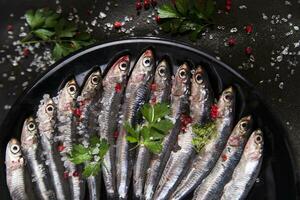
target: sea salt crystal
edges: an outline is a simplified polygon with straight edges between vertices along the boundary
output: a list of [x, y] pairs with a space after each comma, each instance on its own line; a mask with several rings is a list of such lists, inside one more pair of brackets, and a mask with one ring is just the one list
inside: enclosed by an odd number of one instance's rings
[[102, 19], [106, 18], [107, 15], [105, 13], [101, 12], [99, 14], [99, 18]]
[[278, 86], [281, 90], [282, 89], [284, 88], [284, 83], [282, 82], [280, 82]]
[[231, 29], [230, 32], [233, 33], [237, 32], [239, 30], [235, 27]]
[[264, 20], [267, 20], [268, 18], [268, 16], [264, 13], [262, 13], [262, 16]]
[[299, 27], [298, 26], [294, 26], [294, 28], [297, 32], [299, 29]]

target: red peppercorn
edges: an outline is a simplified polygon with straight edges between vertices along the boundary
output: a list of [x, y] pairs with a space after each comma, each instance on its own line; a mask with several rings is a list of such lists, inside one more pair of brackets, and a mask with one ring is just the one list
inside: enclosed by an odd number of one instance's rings
[[222, 157], [222, 161], [226, 161], [228, 158], [226, 154], [222, 154], [221, 159]]
[[7, 27], [7, 31], [12, 31], [13, 30], [13, 26], [12, 25], [8, 25]]
[[150, 90], [152, 91], [156, 91], [157, 89], [157, 84], [154, 83], [150, 85]]
[[81, 108], [75, 108], [77, 109], [73, 110], [73, 114], [77, 117], [80, 117], [82, 113], [80, 109]]
[[58, 151], [61, 152], [66, 148], [62, 145], [59, 145], [57, 148]]
[[146, 10], [150, 8], [150, 0], [144, 0], [144, 9], [146, 9]]
[[249, 34], [253, 32], [253, 26], [254, 25], [250, 24], [246, 26], [245, 29], [246, 33]]
[[226, 5], [225, 7], [227, 12], [229, 12], [231, 10], [231, 6], [230, 5]]
[[23, 56], [27, 57], [28, 55], [29, 57], [30, 52], [31, 51], [27, 48], [24, 48], [23, 51]]
[[160, 19], [161, 20], [160, 16], [156, 16], [155, 19], [157, 23], [160, 23]]
[[251, 55], [253, 51], [254, 50], [250, 47], [246, 47], [245, 49], [245, 53], [248, 55]]
[[215, 120], [218, 116], [218, 106], [215, 104], [211, 106], [211, 112], [210, 113], [212, 120]]
[[69, 175], [69, 174], [66, 170], [63, 174], [64, 179], [68, 179]]
[[74, 171], [73, 174], [74, 177], [78, 177], [79, 175], [80, 174], [76, 171]]
[[135, 5], [136, 6], [136, 10], [141, 10], [142, 8], [142, 3], [139, 1], [137, 1]]
[[154, 96], [151, 98], [151, 102], [149, 102], [153, 105], [156, 104], [157, 99], [156, 96]]
[[157, 1], [155, 0], [151, 0], [151, 4], [154, 8], [157, 4]]
[[122, 23], [120, 21], [116, 21], [114, 24], [114, 28], [118, 29], [122, 27]]
[[115, 131], [113, 135], [114, 139], [117, 140], [119, 133], [118, 131]]
[[236, 45], [237, 42], [235, 38], [231, 37], [229, 39], [228, 37], [227, 43], [228, 45], [232, 47], [232, 46]]
[[120, 93], [122, 89], [122, 87], [121, 83], [117, 83], [115, 86], [115, 92]]

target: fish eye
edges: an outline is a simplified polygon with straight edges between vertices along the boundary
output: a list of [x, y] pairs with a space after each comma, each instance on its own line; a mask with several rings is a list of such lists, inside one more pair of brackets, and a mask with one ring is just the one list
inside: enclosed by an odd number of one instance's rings
[[245, 131], [248, 125], [249, 124], [245, 121], [243, 121], [242, 123], [241, 121], [240, 128]]
[[32, 131], [36, 129], [36, 125], [32, 122], [29, 122], [27, 125], [27, 129], [30, 131]]
[[165, 66], [161, 66], [158, 71], [160, 76], [164, 77], [166, 72]]
[[149, 57], [145, 57], [143, 60], [143, 65], [146, 67], [150, 67], [152, 62], [151, 58]]
[[263, 139], [262, 140], [262, 136], [260, 135], [256, 135], [254, 140], [256, 144], [261, 144]]
[[125, 71], [127, 69], [128, 63], [124, 61], [120, 63], [119, 67], [121, 71]]
[[182, 69], [179, 71], [179, 77], [182, 79], [186, 79], [187, 75], [186, 70]]
[[91, 79], [91, 83], [94, 85], [98, 85], [100, 80], [98, 76], [93, 76]]
[[227, 93], [224, 95], [224, 99], [226, 102], [230, 102], [232, 99], [232, 94], [231, 93]]
[[10, 147], [10, 151], [14, 154], [17, 154], [20, 150], [20, 149], [19, 145], [14, 144]]
[[74, 84], [70, 84], [68, 87], [68, 90], [69, 94], [74, 95], [76, 93], [76, 89], [77, 90], [75, 85]]
[[198, 84], [202, 84], [203, 83], [203, 79], [201, 74], [199, 72], [197, 75], [196, 73], [195, 79]]
[[54, 106], [52, 104], [48, 104], [46, 107], [46, 112], [49, 113], [53, 113], [54, 109]]

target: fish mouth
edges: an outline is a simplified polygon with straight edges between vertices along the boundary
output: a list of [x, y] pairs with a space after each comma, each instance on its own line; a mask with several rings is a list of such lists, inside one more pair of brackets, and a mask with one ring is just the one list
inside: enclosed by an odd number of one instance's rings
[[13, 138], [10, 140], [11, 145], [15, 145], [13, 144], [19, 145], [19, 143], [17, 139]]
[[149, 49], [145, 51], [144, 56], [147, 57], [153, 57], [153, 51], [150, 49]]

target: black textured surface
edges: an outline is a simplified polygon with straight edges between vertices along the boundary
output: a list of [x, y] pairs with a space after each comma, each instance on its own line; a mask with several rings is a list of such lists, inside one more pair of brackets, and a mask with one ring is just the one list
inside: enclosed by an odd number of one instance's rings
[[[244, 0], [239, 2], [233, 1], [232, 11], [228, 14], [221, 13], [216, 15], [216, 26], [211, 30], [197, 42], [196, 46], [212, 55], [216, 55], [220, 57], [222, 61], [236, 69], [253, 84], [263, 94], [265, 99], [279, 118], [286, 126], [288, 132], [288, 136], [295, 159], [297, 167], [296, 172], [300, 175], [300, 122], [299, 118], [300, 112], [300, 95], [298, 94], [300, 90], [300, 79], [298, 66], [294, 67], [295, 71], [293, 75], [290, 74], [291, 67], [287, 61], [289, 59], [296, 59], [300, 60], [299, 56], [285, 56], [282, 62], [276, 63], [274, 67], [270, 65], [271, 57], [275, 57], [278, 55], [271, 55], [273, 50], [283, 50], [281, 46], [287, 46], [294, 47], [293, 43], [298, 42], [300, 38], [300, 31], [295, 31], [290, 37], [284, 34], [288, 32], [296, 25], [300, 26], [300, 5], [296, 0], [288, 1], [293, 5], [286, 5], [285, 1], [265, 0]], [[73, 1], [67, 0], [62, 2], [62, 6], [63, 14], [66, 15], [73, 7], [77, 8], [78, 14], [81, 18], [91, 22], [94, 16], [98, 16], [100, 10], [107, 14], [107, 18], [103, 21], [99, 21], [102, 25], [106, 22], [113, 22], [117, 20], [123, 19], [125, 15], [132, 16], [136, 16], [135, 7], [133, 1], [110, 1], [119, 3], [118, 7], [111, 6], [110, 11], [105, 11], [106, 1], [100, 0], [97, 2], [91, 0], [81, 1]], [[26, 68], [31, 59], [30, 56], [27, 60], [23, 60], [18, 67], [13, 67], [8, 61], [0, 65], [0, 84], [4, 84], [0, 89], [0, 123], [4, 118], [7, 112], [3, 110], [3, 106], [14, 102], [22, 90], [21, 84], [27, 79], [31, 82], [39, 76], [39, 73], [25, 73], [25, 75], [18, 75]], [[24, 20], [19, 19], [27, 9], [46, 7], [56, 8], [57, 6], [54, 1], [33, 1], [25, 0], [21, 2], [14, 0], [0, 0], [1, 15], [0, 34], [0, 45], [6, 44], [10, 46], [13, 40], [7, 39], [7, 32], [6, 28], [8, 24], [12, 24], [15, 30], [24, 25]], [[145, 23], [149, 11], [143, 11], [140, 16], [134, 17], [134, 21], [127, 24], [135, 24], [136, 27], [134, 32], [136, 36], [144, 36], [151, 33], [155, 36], [154, 29], [158, 29], [155, 23]], [[253, 53], [255, 60], [253, 68], [245, 69], [239, 69], [238, 67], [249, 58], [243, 53], [246, 46], [253, 46]], [[102, 28], [95, 28], [94, 35], [100, 40], [129, 37], [129, 35], [121, 34], [114, 31], [108, 36], [103, 32]], [[289, 23], [283, 23], [274, 25], [270, 23], [272, 15], [279, 15], [286, 18], [289, 13], [293, 17], [288, 21], [293, 24], [291, 27]], [[231, 48], [224, 45], [224, 41], [230, 36], [234, 36], [237, 40], [237, 45]], [[170, 38], [181, 41], [189, 42], [186, 37], [176, 36], [160, 33], [159, 36]], [[10, 74], [13, 70], [18, 80], [14, 81], [7, 81], [7, 78], [2, 78], [2, 73], [6, 73]], [[250, 23], [254, 24], [254, 32], [250, 35], [245, 34], [243, 27]], [[282, 81], [285, 83], [283, 89], [279, 89], [278, 85]], [[235, 27], [239, 30], [235, 33], [231, 33], [230, 29]], [[261, 19], [264, 12], [269, 18], [266, 20]], [[217, 2], [220, 8], [224, 7], [224, 2]], [[239, 5], [246, 5], [248, 9], [240, 9]], [[217, 26], [225, 26], [224, 30], [217, 29]], [[277, 73], [280, 76], [276, 82], [274, 79]], [[91, 15], [87, 15], [88, 10], [94, 11]], [[14, 18], [9, 17], [10, 13], [14, 13]], [[209, 35], [213, 35], [213, 39], [209, 39]], [[300, 47], [295, 49], [299, 51]], [[91, 7], [95, 4], [95, 8]], [[0, 56], [5, 56], [6, 53]]]

